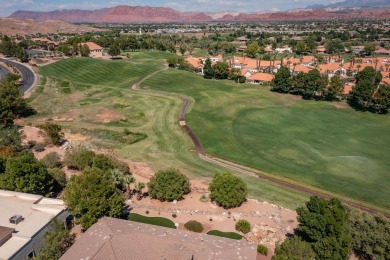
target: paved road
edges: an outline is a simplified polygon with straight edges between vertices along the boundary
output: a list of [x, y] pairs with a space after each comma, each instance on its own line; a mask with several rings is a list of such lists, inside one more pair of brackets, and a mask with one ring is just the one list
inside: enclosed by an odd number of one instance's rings
[[[33, 87], [35, 80], [35, 74], [31, 69], [24, 65], [20, 63], [3, 58], [0, 58], [0, 61], [11, 65], [17, 69], [22, 74], [22, 78], [24, 82], [24, 83], [20, 88], [23, 93], [27, 92], [29, 90]], [[0, 69], [3, 70], [4, 68]]]

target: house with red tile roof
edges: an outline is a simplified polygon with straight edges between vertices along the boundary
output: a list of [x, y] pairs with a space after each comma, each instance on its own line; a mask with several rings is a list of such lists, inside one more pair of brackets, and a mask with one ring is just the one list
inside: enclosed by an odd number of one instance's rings
[[202, 57], [194, 58], [196, 57], [191, 56], [186, 58], [185, 61], [192, 65], [195, 69], [195, 72], [203, 75], [203, 69], [204, 67], [203, 62], [204, 58]]
[[247, 77], [246, 82], [246, 83], [257, 84], [263, 84], [265, 82], [270, 82], [274, 79], [274, 75], [268, 73], [264, 73], [259, 72]]
[[90, 51], [90, 57], [92, 57], [99, 58], [103, 56], [103, 47], [100, 46], [93, 42], [86, 42], [79, 44], [82, 46], [87, 45]]

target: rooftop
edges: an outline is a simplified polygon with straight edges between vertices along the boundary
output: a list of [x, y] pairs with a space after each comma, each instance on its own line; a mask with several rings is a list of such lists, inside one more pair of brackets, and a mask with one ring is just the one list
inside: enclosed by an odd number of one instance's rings
[[91, 227], [76, 242], [59, 260], [65, 260], [90, 259], [88, 260], [107, 259], [113, 260], [164, 259], [188, 260], [195, 259], [216, 259], [233, 260], [256, 259], [256, 245], [247, 242], [242, 240], [235, 240], [187, 231], [172, 229], [130, 221], [106, 217], [104, 217]]
[[[21, 248], [30, 241], [33, 236], [49, 223], [52, 218], [65, 210], [65, 207], [62, 200], [45, 198], [42, 196], [16, 192], [0, 190], [0, 206], [1, 210], [0, 219], [0, 225], [5, 232], [5, 228], [15, 229], [15, 231], [10, 239], [0, 246], [0, 259], [8, 259], [13, 255]], [[17, 225], [10, 223], [9, 219], [14, 215], [19, 215], [23, 217], [23, 220], [19, 223]]]

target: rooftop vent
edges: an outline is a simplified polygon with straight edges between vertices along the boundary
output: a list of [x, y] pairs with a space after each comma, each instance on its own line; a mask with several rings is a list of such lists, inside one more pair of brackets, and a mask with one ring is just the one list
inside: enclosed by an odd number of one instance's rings
[[16, 215], [12, 216], [9, 220], [9, 221], [11, 224], [15, 224], [16, 225], [22, 221], [23, 221], [23, 217], [20, 215]]

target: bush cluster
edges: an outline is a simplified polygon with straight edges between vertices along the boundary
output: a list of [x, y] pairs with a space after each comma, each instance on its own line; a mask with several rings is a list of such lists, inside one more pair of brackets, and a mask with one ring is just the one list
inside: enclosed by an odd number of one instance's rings
[[188, 222], [184, 224], [184, 226], [187, 230], [199, 233], [202, 233], [204, 229], [202, 224], [200, 222], [193, 220], [192, 220], [188, 221]]
[[236, 230], [241, 232], [245, 234], [251, 231], [251, 224], [246, 220], [240, 220], [236, 223], [235, 228]]

